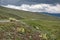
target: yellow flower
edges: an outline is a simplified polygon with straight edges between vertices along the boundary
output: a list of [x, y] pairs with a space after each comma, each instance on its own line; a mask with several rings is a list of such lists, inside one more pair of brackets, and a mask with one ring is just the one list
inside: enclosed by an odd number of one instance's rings
[[25, 32], [25, 29], [23, 28], [17, 28], [17, 31], [20, 32]]
[[47, 34], [43, 34], [43, 38], [47, 40]]
[[36, 26], [36, 29], [38, 29], [40, 28]]
[[44, 37], [41, 35], [43, 34], [39, 35], [39, 37]]

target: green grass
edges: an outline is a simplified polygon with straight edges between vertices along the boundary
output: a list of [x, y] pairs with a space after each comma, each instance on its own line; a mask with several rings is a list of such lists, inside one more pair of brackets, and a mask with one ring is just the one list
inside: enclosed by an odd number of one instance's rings
[[[0, 7], [0, 21], [2, 19], [3, 21], [5, 19], [9, 20], [9, 18], [14, 18], [18, 20], [21, 20], [19, 22], [8, 22], [8, 23], [2, 23], [0, 22], [0, 32], [2, 34], [4, 32], [3, 36], [4, 36], [4, 34], [6, 34], [5, 37], [7, 37], [5, 38], [6, 40], [12, 39], [11, 40], [14, 40], [14, 38], [15, 38], [16, 40], [40, 40], [41, 39], [41, 40], [60, 40], [60, 18], [54, 17], [53, 16], [49, 16], [49, 15], [42, 14], [43, 13], [39, 14], [39, 13], [34, 13], [34, 12], [27, 12], [27, 11], [22, 11], [22, 10], [14, 10], [14, 9], [4, 8], [4, 7]], [[27, 24], [24, 24], [20, 22], [21, 21]], [[42, 38], [41, 37], [39, 37], [39, 35], [41, 36], [42, 35]], [[17, 37], [14, 37], [14, 36], [17, 36]], [[7, 35], [6, 32], [8, 33]], [[14, 28], [15, 30], [13, 30]], [[13, 37], [13, 39], [11, 37]], [[8, 39], [6, 39], [6, 38], [8, 38]], [[10, 32], [10, 35], [9, 35]], [[27, 26], [29, 26], [27, 27]], [[36, 35], [38, 35], [36, 36]], [[22, 38], [22, 37], [24, 37]], [[16, 29], [15, 28], [16, 28]], [[8, 36], [7, 36], [8, 35]], [[2, 37], [3, 38], [3, 37]], [[36, 39], [37, 38], [37, 39]]]

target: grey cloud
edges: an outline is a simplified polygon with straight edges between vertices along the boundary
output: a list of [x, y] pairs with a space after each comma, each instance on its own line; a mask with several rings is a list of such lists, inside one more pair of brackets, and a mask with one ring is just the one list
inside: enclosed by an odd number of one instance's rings
[[18, 6], [22, 4], [38, 4], [42, 3], [47, 4], [55, 4], [59, 3], [60, 5], [60, 0], [0, 0], [0, 4], [8, 5], [6, 4], [14, 5], [18, 5]]
[[53, 5], [51, 4], [39, 4], [31, 5], [25, 4], [21, 4], [21, 6], [9, 5], [4, 6], [4, 5], [2, 6], [15, 9], [27, 11], [36, 12], [42, 12], [55, 13], [60, 13], [60, 4]]

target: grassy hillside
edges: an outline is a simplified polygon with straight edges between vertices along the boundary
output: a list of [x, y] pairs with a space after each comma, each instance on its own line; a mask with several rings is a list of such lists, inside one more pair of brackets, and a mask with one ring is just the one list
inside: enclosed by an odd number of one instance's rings
[[[0, 7], [0, 35], [2, 35], [0, 36], [1, 40], [60, 40], [60, 31], [59, 30], [60, 30], [60, 18], [55, 17], [47, 15], [41, 13], [40, 15], [39, 13], [34, 13], [34, 12], [27, 12], [27, 11], [22, 11], [22, 10], [14, 10], [14, 9], [4, 8], [4, 7]], [[1, 20], [9, 20], [9, 22], [1, 22]], [[12, 19], [15, 19], [15, 20], [12, 20]], [[9, 19], [10, 17], [11, 19]], [[16, 21], [17, 19], [18, 21]], [[12, 20], [12, 21], [11, 20]], [[2, 36], [2, 37], [1, 37]]]

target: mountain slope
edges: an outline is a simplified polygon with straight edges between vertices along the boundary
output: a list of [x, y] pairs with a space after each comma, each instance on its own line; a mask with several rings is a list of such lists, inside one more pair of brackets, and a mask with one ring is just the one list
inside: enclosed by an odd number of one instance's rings
[[[13, 10], [14, 9], [4, 8], [4, 7], [0, 7], [0, 10], [2, 14], [5, 14], [5, 13], [8, 14], [10, 17], [11, 15], [9, 15], [9, 14], [15, 15], [23, 18], [26, 18], [26, 19], [44, 19], [44, 20], [58, 20], [57, 16], [56, 18], [55, 17], [49, 16], [41, 13], [39, 14], [39, 13], [35, 13], [35, 12], [27, 12], [27, 11], [22, 11], [22, 10]], [[3, 11], [4, 11], [4, 12]], [[3, 13], [2, 12], [3, 12]]]
[[[45, 15], [45, 14], [34, 13], [34, 12], [27, 12], [27, 11], [22, 11], [22, 10], [14, 10], [14, 9], [4, 8], [4, 7], [0, 7], [0, 21], [2, 20], [10, 20], [8, 22], [0, 22], [0, 35], [2, 35], [2, 37], [0, 36], [1, 40], [3, 39], [3, 40], [6, 39], [6, 40], [60, 40], [60, 31], [59, 30], [60, 30], [60, 18], [54, 17], [53, 16]], [[15, 19], [14, 21], [13, 19]], [[17, 19], [18, 21], [16, 21]], [[2, 35], [3, 34], [3, 35]], [[37, 38], [37, 39], [36, 39]]]

